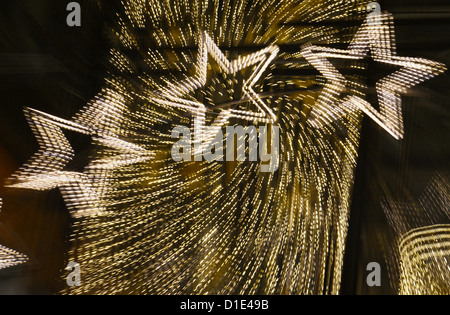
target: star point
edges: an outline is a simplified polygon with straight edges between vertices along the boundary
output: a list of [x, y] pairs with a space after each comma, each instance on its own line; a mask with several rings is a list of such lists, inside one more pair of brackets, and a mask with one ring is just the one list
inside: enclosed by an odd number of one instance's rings
[[[17, 265], [22, 264], [28, 261], [28, 257], [27, 256], [16, 251], [1, 245], [0, 246], [0, 270], [16, 266]], [[0, 197], [0, 211], [1, 213], [2, 205], [2, 200]]]

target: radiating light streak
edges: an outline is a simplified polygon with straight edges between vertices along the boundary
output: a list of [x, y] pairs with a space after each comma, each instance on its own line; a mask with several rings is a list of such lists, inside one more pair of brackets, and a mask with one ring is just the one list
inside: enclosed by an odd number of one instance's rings
[[[303, 68], [304, 60], [299, 54], [271, 50], [281, 44], [296, 45], [313, 38], [332, 44], [343, 41], [353, 31], [350, 27], [341, 31], [332, 26], [298, 27], [283, 25], [287, 21], [321, 21], [347, 18], [354, 15], [364, 1], [357, 1], [357, 6], [347, 1], [255, 1], [251, 2], [179, 1], [173, 3], [153, 1], [124, 0], [124, 9], [119, 11], [110, 34], [116, 46], [111, 51], [112, 74], [108, 76], [105, 88], [124, 109], [111, 124], [116, 137], [155, 154], [155, 158], [129, 165], [122, 165], [113, 143], [108, 148], [101, 144], [104, 135], [94, 137], [96, 148], [91, 167], [117, 162], [117, 168], [107, 172], [102, 188], [102, 203], [106, 209], [104, 216], [78, 218], [74, 226], [70, 259], [83, 265], [83, 286], [65, 289], [64, 293], [77, 294], [90, 293], [101, 294], [130, 293], [153, 294], [284, 294], [339, 293], [354, 167], [356, 163], [361, 113], [356, 111], [349, 113], [340, 130], [331, 126], [319, 131], [304, 123], [308, 108], [312, 106], [316, 91], [310, 88], [321, 83], [318, 77], [279, 76], [271, 70]], [[238, 125], [249, 123], [280, 125], [280, 156], [278, 172], [264, 175], [260, 164], [240, 162], [209, 163], [205, 162], [175, 162], [170, 157], [173, 141], [170, 131], [176, 126], [193, 125], [192, 132], [202, 135], [201, 141], [205, 143], [225, 124]], [[151, 71], [134, 72], [134, 58], [142, 58]], [[127, 159], [146, 157], [143, 150], [123, 151]], [[254, 45], [266, 48], [244, 55], [239, 48]], [[248, 102], [214, 107], [240, 97]], [[97, 129], [108, 129], [108, 123], [103, 121]], [[225, 81], [215, 77], [218, 68]], [[96, 176], [96, 183], [104, 178], [99, 171]], [[261, 101], [260, 93], [270, 96]], [[96, 122], [89, 118], [82, 125]], [[275, 57], [286, 63], [274, 63]], [[359, 79], [352, 84], [360, 87]]]

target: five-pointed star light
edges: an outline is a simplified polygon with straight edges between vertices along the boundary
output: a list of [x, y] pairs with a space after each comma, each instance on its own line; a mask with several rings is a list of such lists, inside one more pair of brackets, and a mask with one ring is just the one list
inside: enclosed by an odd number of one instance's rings
[[[253, 88], [264, 72], [279, 52], [279, 47], [272, 45], [267, 47], [259, 51], [231, 61], [230, 62], [206, 32], [202, 32], [199, 37], [199, 50], [195, 67], [195, 75], [177, 83], [168, 83], [166, 87], [152, 93], [155, 100], [162, 104], [175, 107], [186, 109], [194, 115], [195, 140], [201, 142], [202, 149], [214, 138], [218, 130], [227, 123], [229, 119], [233, 117], [249, 121], [267, 123], [274, 123], [277, 119], [276, 115], [268, 105], [264, 102], [260, 98]], [[206, 109], [205, 105], [199, 102], [186, 99], [185, 97], [188, 93], [205, 86], [207, 82], [208, 57], [209, 55], [216, 61], [222, 71], [227, 74], [234, 74], [248, 67], [257, 65], [249, 79], [244, 81], [242, 90], [246, 101], [250, 101], [254, 106], [257, 111], [230, 109], [222, 109], [219, 115], [209, 128], [205, 129]]]
[[[311, 45], [303, 47], [301, 53], [309, 63], [314, 67], [328, 80], [312, 111], [310, 119], [312, 126], [319, 128], [333, 121], [342, 117], [347, 113], [359, 108], [397, 140], [402, 139], [404, 133], [403, 126], [401, 94], [413, 87], [444, 72], [446, 69], [444, 64], [421, 58], [401, 57], [396, 54], [395, 38], [392, 15], [388, 13], [374, 15], [372, 12], [367, 18], [355, 36], [347, 50], [336, 49]], [[358, 96], [348, 96], [343, 99], [340, 98], [340, 94], [345, 91], [346, 79], [326, 58], [354, 59], [364, 59], [370, 51], [372, 59], [378, 62], [401, 67], [402, 68], [377, 82], [376, 86], [380, 111], [375, 110], [370, 103]]]
[[[120, 102], [108, 100], [108, 91], [103, 99], [98, 99], [91, 105], [77, 114], [72, 121], [64, 119], [29, 108], [25, 108], [25, 114], [40, 146], [39, 151], [9, 179], [8, 187], [15, 188], [38, 190], [49, 190], [59, 187], [69, 211], [75, 218], [79, 217], [101, 215], [104, 210], [101, 200], [102, 185], [108, 180], [105, 173], [118, 167], [146, 161], [154, 157], [154, 153], [138, 146], [118, 138], [114, 133], [114, 120], [119, 120], [120, 116], [118, 112]], [[109, 158], [97, 160], [92, 160], [83, 172], [66, 171], [65, 169], [70, 161], [74, 158], [75, 154], [69, 142], [64, 134], [63, 129], [90, 136], [99, 144], [111, 148], [119, 153]]]

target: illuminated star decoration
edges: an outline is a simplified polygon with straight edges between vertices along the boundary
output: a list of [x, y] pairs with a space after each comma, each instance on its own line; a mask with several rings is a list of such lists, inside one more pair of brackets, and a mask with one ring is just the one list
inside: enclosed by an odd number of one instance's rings
[[[401, 57], [396, 54], [395, 38], [392, 15], [388, 13], [380, 13], [372, 12], [366, 19], [352, 41], [347, 50], [336, 49], [309, 45], [302, 49], [302, 55], [328, 80], [311, 113], [310, 122], [313, 127], [320, 128], [344, 116], [350, 111], [358, 109], [365, 113], [397, 140], [402, 139], [404, 134], [402, 112], [402, 104], [401, 95], [411, 88], [446, 71], [445, 65], [440, 63], [421, 58]], [[401, 69], [380, 80], [376, 85], [380, 110], [378, 112], [369, 102], [358, 96], [352, 95], [341, 99], [340, 94], [345, 91], [346, 79], [326, 58], [352, 59], [356, 60], [365, 58], [370, 51], [372, 59], [378, 62], [401, 67]]]
[[[0, 246], [0, 270], [18, 265], [24, 263], [28, 261], [28, 257], [14, 250], [5, 247], [1, 245]], [[0, 212], [2, 208], [2, 200], [0, 197]]]
[[[140, 147], [119, 139], [114, 133], [114, 124], [111, 118], [115, 120], [121, 119], [117, 112], [120, 107], [120, 100], [110, 101], [114, 93], [106, 92], [104, 98], [97, 98], [94, 104], [88, 106], [74, 117], [73, 122], [29, 108], [25, 108], [25, 114], [40, 146], [39, 150], [19, 171], [12, 175], [7, 186], [11, 188], [38, 190], [49, 190], [59, 187], [70, 213], [75, 217], [94, 216], [103, 214], [101, 190], [107, 179], [107, 172], [117, 167], [141, 162], [152, 158], [154, 154]], [[64, 170], [69, 162], [74, 158], [75, 154], [69, 142], [62, 130], [66, 130], [92, 136], [94, 142], [113, 149], [119, 153], [99, 161], [93, 159], [83, 172], [74, 172]], [[105, 122], [108, 128], [101, 129]]]
[[[279, 47], [270, 45], [266, 48], [235, 60], [229, 61], [206, 32], [202, 32], [199, 37], [199, 50], [195, 67], [196, 71], [195, 76], [186, 79], [175, 84], [168, 82], [167, 88], [152, 92], [156, 101], [166, 105], [186, 109], [190, 111], [194, 116], [194, 132], [196, 141], [201, 142], [194, 146], [202, 152], [205, 147], [214, 139], [219, 129], [227, 123], [230, 118], [237, 118], [253, 122], [272, 123], [276, 122], [277, 118], [273, 111], [265, 104], [254, 90], [253, 86], [257, 83], [261, 76], [279, 52]], [[256, 65], [256, 69], [248, 79], [244, 81], [242, 90], [246, 101], [250, 101], [255, 107], [257, 111], [230, 109], [221, 110], [219, 115], [208, 129], [205, 125], [206, 117], [206, 106], [199, 102], [187, 100], [183, 96], [194, 90], [204, 87], [207, 81], [208, 57], [209, 55], [216, 61], [222, 71], [227, 74], [233, 74], [245, 68]]]

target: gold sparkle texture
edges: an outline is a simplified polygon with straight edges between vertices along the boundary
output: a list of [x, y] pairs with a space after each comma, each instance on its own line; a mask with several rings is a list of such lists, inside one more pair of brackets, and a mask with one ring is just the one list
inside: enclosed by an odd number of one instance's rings
[[[349, 215], [349, 208], [363, 112], [378, 122], [397, 139], [403, 136], [400, 92], [444, 71], [442, 65], [424, 59], [396, 57], [389, 14], [380, 15], [380, 23], [370, 23], [366, 18], [367, 1], [308, 0], [304, 1], [283, 0], [191, 1], [122, 0], [108, 33], [111, 43], [109, 71], [102, 91], [75, 116], [67, 120], [30, 109], [25, 112], [41, 148], [10, 180], [9, 187], [43, 190], [59, 188], [74, 219], [70, 241], [69, 260], [79, 262], [83, 277], [83, 285], [64, 289], [62, 293], [71, 294], [339, 294]], [[277, 125], [280, 129], [279, 168], [275, 173], [262, 172], [262, 162], [239, 161], [227, 162], [188, 161], [176, 162], [171, 157], [172, 140], [171, 131], [175, 126], [190, 126], [203, 142], [215, 136], [214, 128], [251, 123], [261, 127]], [[375, 111], [364, 99], [364, 85], [359, 77], [345, 77], [327, 60], [336, 56], [350, 61], [345, 69], [366, 69], [362, 59], [370, 51], [377, 61], [403, 67], [377, 84], [381, 112]], [[69, 131], [91, 137], [93, 147], [87, 166], [81, 171], [73, 171], [69, 163], [77, 158], [67, 138]], [[303, 44], [318, 41], [326, 45], [345, 43], [350, 48], [342, 50]], [[362, 26], [358, 28], [335, 25], [324, 21], [350, 21]], [[351, 96], [341, 99], [341, 94], [346, 88]], [[319, 70], [319, 74], [310, 74], [311, 68]]]

